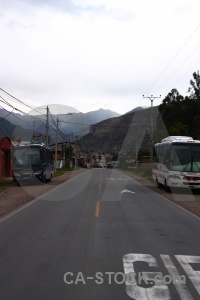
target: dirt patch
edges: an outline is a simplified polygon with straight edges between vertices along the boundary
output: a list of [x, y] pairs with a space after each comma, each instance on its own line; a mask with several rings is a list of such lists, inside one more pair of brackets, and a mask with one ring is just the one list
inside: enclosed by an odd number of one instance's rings
[[149, 179], [140, 177], [132, 172], [126, 171], [120, 171], [122, 172], [148, 188], [152, 190], [158, 194], [171, 201], [184, 208], [199, 217], [200, 217], [200, 191], [195, 190], [197, 191], [192, 192], [191, 190], [185, 189], [177, 189], [172, 191], [172, 193], [168, 193], [163, 189], [165, 188], [157, 188], [156, 183]]
[[88, 169], [77, 169], [79, 170], [69, 171], [64, 173], [63, 175], [56, 177], [53, 178], [50, 183], [25, 186], [19, 186], [15, 185], [11, 187], [9, 187], [2, 191], [0, 191], [0, 217], [16, 209], [22, 205], [53, 189], [56, 186], [86, 171]]

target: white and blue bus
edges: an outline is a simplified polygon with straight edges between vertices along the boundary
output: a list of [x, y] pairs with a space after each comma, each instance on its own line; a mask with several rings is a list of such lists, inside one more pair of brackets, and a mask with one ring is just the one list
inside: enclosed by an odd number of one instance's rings
[[172, 187], [187, 188], [196, 189], [200, 189], [200, 140], [195, 140], [191, 137], [181, 136], [169, 136], [160, 143], [155, 144], [153, 152], [153, 163], [152, 176], [154, 181], [156, 181], [158, 187], [165, 186], [166, 191], [170, 191]]
[[17, 182], [18, 185], [25, 183], [37, 182], [38, 181], [43, 182], [50, 181], [54, 173], [54, 167], [53, 154], [51, 149], [44, 146], [44, 144], [31, 144], [25, 145], [15, 146], [13, 150], [12, 159], [13, 180]]

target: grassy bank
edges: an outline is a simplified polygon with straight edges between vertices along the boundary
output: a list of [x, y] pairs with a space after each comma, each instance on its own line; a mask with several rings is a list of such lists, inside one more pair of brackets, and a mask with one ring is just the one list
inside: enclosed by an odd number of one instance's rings
[[73, 171], [76, 169], [72, 168], [61, 168], [63, 169], [58, 169], [56, 170], [56, 174], [54, 175], [55, 177], [63, 175], [64, 173], [69, 171]]
[[137, 167], [128, 168], [128, 167], [126, 168], [122, 168], [128, 171], [138, 175], [139, 176], [152, 180], [152, 165], [150, 164], [143, 164], [143, 165], [136, 168]]
[[0, 191], [4, 191], [5, 189], [14, 185], [16, 184], [12, 181], [14, 180], [6, 180], [4, 181], [0, 181]]

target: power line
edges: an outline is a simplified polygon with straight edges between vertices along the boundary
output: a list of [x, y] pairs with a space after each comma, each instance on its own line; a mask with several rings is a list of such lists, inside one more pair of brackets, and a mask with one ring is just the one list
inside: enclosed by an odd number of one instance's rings
[[26, 103], [12, 95], [3, 89], [1, 87], [0, 90], [7, 94], [8, 95], [12, 98], [16, 100], [22, 104], [28, 107], [33, 110], [42, 115], [45, 115], [40, 112], [36, 110], [32, 107]]
[[[39, 121], [43, 123], [46, 121], [40, 118], [29, 114], [15, 107], [11, 104], [5, 99], [1, 96], [0, 97], [3, 100], [0, 100], [2, 102], [12, 108], [12, 109], [17, 111], [23, 114], [24, 115], [28, 116], [29, 117], [34, 119], [32, 120], [36, 120]], [[29, 125], [31, 124], [27, 122], [17, 116], [15, 115], [17, 114], [11, 113], [11, 115], [12, 115], [16, 118], [22, 122], [24, 122], [24, 123]], [[40, 124], [40, 128], [44, 128], [45, 126], [44, 124]], [[51, 125], [49, 126], [52, 127], [54, 129]], [[4, 109], [7, 111], [5, 108]]]
[[189, 73], [193, 70], [195, 69], [193, 68], [197, 67], [195, 66], [200, 64], [200, 59], [192, 68], [191, 67], [189, 71], [188, 71], [182, 76], [172, 85], [171, 86], [171, 87], [165, 90], [163, 94], [165, 93], [175, 86], [175, 84], [181, 80], [183, 78]]
[[[17, 116], [11, 112], [9, 113], [14, 116], [16, 118], [25, 123], [29, 125], [30, 124], [21, 119]], [[19, 112], [19, 110], [10, 105], [8, 106], [10, 106], [14, 109], [12, 110], [18, 110]], [[0, 101], [3, 102], [5, 105], [5, 102], [1, 100]], [[1, 95], [0, 98], [2, 98], [4, 100]], [[8, 112], [6, 109], [5, 110]], [[20, 112], [21, 112], [21, 111], [20, 110]]]
[[[1, 118], [0, 123], [4, 120], [11, 114], [13, 113], [11, 112], [6, 111], [9, 113], [3, 118]], [[1, 108], [3, 108], [2, 105]], [[14, 110], [13, 108], [12, 112]]]
[[190, 57], [200, 46], [200, 44], [195, 48], [196, 49], [191, 52], [193, 53], [190, 53], [190, 54], [178, 67], [164, 82], [157, 88], [156, 92], [171, 78], [182, 66]]
[[145, 93], [146, 94], [153, 86], [168, 68], [171, 64], [176, 58], [179, 54], [189, 41], [198, 29], [200, 26], [200, 24], [199, 24], [192, 34], [189, 37], [183, 45], [179, 50], [175, 56], [173, 58], [168, 64], [165, 68], [156, 79], [153, 83], [148, 89]]

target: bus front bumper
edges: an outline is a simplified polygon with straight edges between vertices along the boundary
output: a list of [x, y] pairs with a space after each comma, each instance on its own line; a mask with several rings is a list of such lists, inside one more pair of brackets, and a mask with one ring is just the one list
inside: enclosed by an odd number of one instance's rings
[[183, 179], [180, 179], [173, 177], [173, 179], [170, 175], [167, 180], [167, 185], [170, 187], [185, 188], [196, 189], [200, 189], [200, 179], [198, 180], [190, 180], [190, 181], [186, 179], [187, 180]]

